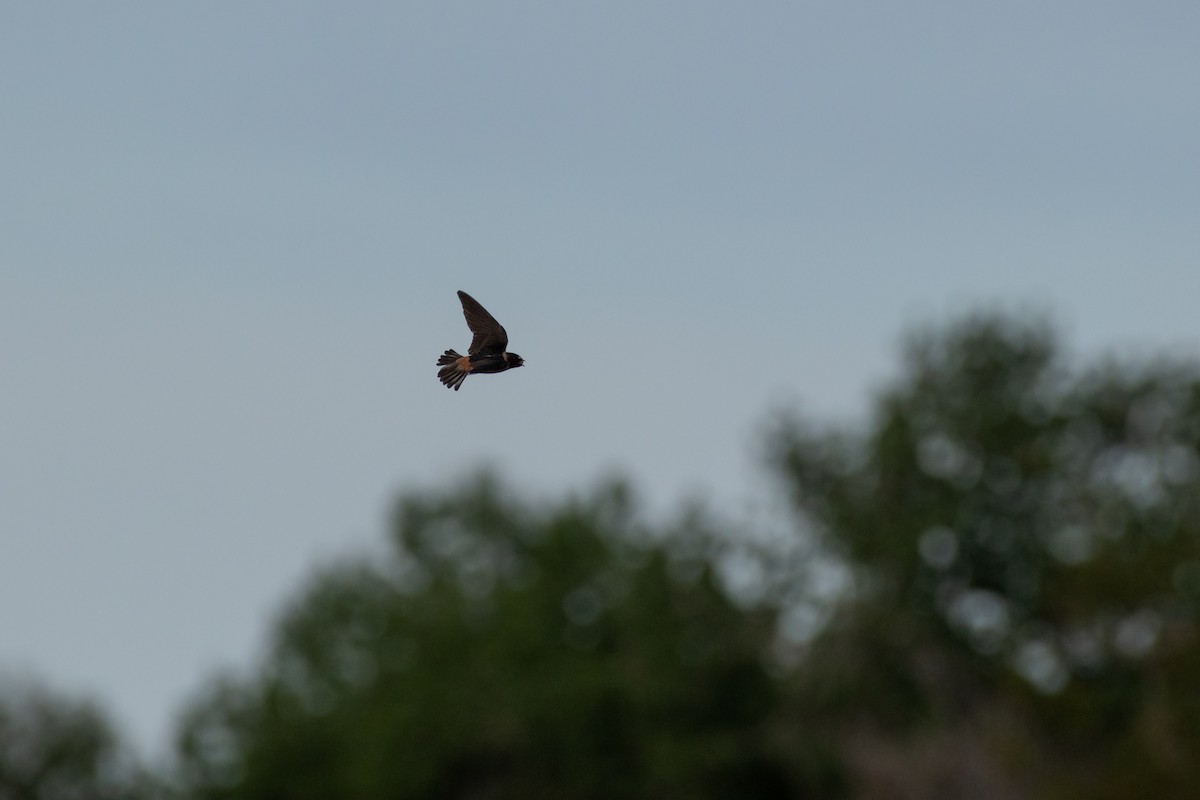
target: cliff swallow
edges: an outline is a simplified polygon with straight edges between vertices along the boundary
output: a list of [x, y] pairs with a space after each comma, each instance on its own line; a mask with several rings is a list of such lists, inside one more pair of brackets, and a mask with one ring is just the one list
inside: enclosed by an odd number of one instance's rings
[[506, 351], [508, 337], [505, 330], [490, 313], [469, 295], [460, 290], [458, 294], [467, 324], [473, 335], [467, 356], [463, 356], [452, 349], [446, 350], [436, 363], [441, 367], [437, 375], [443, 384], [457, 391], [469, 373], [497, 373], [521, 366], [525, 363], [520, 356]]

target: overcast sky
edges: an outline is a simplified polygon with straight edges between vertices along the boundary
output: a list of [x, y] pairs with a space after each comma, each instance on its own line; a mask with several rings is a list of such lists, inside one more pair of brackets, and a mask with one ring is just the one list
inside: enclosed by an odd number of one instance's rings
[[[703, 491], [735, 513], [762, 488], [753, 442], [769, 410], [793, 402], [820, 418], [853, 418], [895, 367], [899, 333], [987, 302], [1051, 310], [1080, 352], [1113, 347], [1195, 349], [1200, 340], [1200, 6], [1190, 2], [927, 2], [291, 3], [8, 3], [0, 18], [0, 669], [39, 673], [59, 689], [97, 695], [145, 751], [161, 749], [180, 703], [219, 665], [252, 665], [274, 613], [322, 557], [379, 544], [389, 499], [405, 488], [444, 486], [483, 462], [498, 465], [523, 492], [539, 495], [586, 486], [613, 469], [630, 473], [656, 508]], [[457, 394], [436, 382], [436, 355], [470, 341], [454, 290], [468, 290], [504, 323], [525, 370], [469, 379]]]

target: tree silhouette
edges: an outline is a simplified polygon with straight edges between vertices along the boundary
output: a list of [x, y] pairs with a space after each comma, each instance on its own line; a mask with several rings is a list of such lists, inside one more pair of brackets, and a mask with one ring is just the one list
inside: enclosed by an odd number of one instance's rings
[[[776, 706], [777, 685], [767, 676], [760, 659], [773, 631], [770, 614], [739, 611], [716, 589], [708, 565], [689, 556], [709, 535], [697, 523], [651, 537], [637, 522], [628, 490], [614, 483], [589, 497], [542, 509], [524, 508], [495, 478], [483, 476], [459, 490], [432, 497], [412, 496], [399, 503], [392, 548], [384, 559], [347, 561], [318, 575], [281, 621], [273, 650], [260, 674], [247, 681], [219, 681], [194, 703], [181, 740], [186, 776], [201, 798], [541, 797], [786, 797], [793, 792], [788, 771], [771, 746], [764, 722]], [[687, 536], [689, 547], [672, 550], [668, 541]]]
[[92, 703], [63, 697], [29, 680], [6, 679], [0, 691], [0, 800], [137, 800], [164, 796], [163, 787], [150, 780], [123, 746], [102, 712]]
[[1199, 784], [1200, 704], [1192, 683], [1200, 673], [1197, 621], [1200, 607], [1200, 378], [1191, 364], [1106, 362], [1087, 370], [1070, 370], [1053, 330], [1046, 324], [985, 315], [911, 338], [903, 377], [881, 397], [865, 429], [838, 433], [785, 418], [773, 430], [773, 462], [784, 477], [803, 529], [850, 571], [852, 587], [823, 635], [811, 644], [796, 683], [805, 708], [837, 730], [843, 767], [856, 775], [859, 797], [1074, 797], [1185, 796]]

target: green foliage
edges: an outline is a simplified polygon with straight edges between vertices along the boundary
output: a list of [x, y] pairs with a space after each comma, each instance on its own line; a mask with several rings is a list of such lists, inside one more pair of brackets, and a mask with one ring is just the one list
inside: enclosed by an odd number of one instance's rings
[[[273, 651], [257, 678], [216, 684], [194, 704], [181, 741], [187, 777], [200, 798], [703, 797], [788, 797], [789, 770], [771, 748], [766, 722], [777, 706], [779, 687], [766, 675], [761, 658], [772, 631], [770, 615], [741, 612], [717, 589], [707, 565], [679, 560], [665, 540], [653, 540], [638, 528], [628, 491], [620, 484], [603, 488], [587, 499], [533, 511], [517, 504], [507, 489], [486, 475], [463, 489], [437, 497], [408, 497], [398, 505], [392, 549], [381, 559], [345, 562], [318, 575], [281, 621]], [[674, 535], [692, 537], [688, 551], [709, 534], [693, 526]]]
[[64, 698], [28, 681], [5, 681], [0, 698], [0, 800], [136, 800], [162, 796], [162, 792], [135, 763], [123, 747], [104, 715], [92, 703]]
[[1193, 366], [1160, 362], [1134, 366], [1109, 363], [1079, 373], [1068, 369], [1051, 328], [997, 317], [971, 318], [942, 333], [913, 337], [903, 378], [883, 396], [865, 431], [823, 432], [788, 418], [773, 431], [773, 456], [805, 527], [851, 571], [853, 587], [826, 630], [811, 646], [796, 689], [806, 707], [838, 730], [844, 766], [858, 775], [862, 796], [884, 796], [881, 786], [911, 787], [897, 796], [925, 796], [939, 780], [949, 796], [1075, 797], [1184, 796], [1200, 783], [1200, 765], [1184, 754], [1200, 752], [1196, 694], [1189, 681], [1200, 675], [1197, 620], [1200, 606], [1200, 378]]

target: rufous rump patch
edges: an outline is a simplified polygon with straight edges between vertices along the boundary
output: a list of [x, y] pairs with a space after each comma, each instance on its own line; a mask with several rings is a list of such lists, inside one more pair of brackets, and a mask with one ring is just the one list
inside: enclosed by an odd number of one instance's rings
[[471, 370], [470, 356], [462, 356], [455, 362], [458, 369], [459, 370], [464, 373], [469, 373]]

